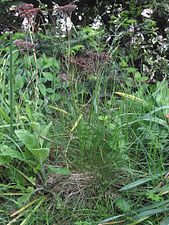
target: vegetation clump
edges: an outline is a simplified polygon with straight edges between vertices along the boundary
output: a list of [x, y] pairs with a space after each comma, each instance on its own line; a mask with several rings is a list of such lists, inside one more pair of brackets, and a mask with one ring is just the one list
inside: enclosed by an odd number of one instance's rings
[[[122, 224], [126, 225], [145, 224], [164, 225], [169, 223], [169, 198], [168, 166], [169, 148], [169, 96], [168, 73], [169, 69], [168, 44], [169, 39], [167, 26], [159, 27], [159, 23], [163, 17], [167, 18], [168, 3], [157, 1], [114, 1], [97, 1], [93, 3], [87, 1], [65, 2], [65, 4], [41, 1], [24, 3], [4, 0], [0, 4], [3, 15], [7, 15], [0, 28], [0, 159], [0, 224], [40, 224], [91, 225]], [[11, 15], [15, 19], [11, 24], [9, 20]]]

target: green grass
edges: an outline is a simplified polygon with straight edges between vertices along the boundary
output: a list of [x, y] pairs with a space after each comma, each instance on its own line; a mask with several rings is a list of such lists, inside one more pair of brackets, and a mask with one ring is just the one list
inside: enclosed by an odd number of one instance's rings
[[[0, 182], [0, 209], [1, 215], [0, 224], [12, 224], [11, 221], [16, 219], [16, 224], [32, 224], [92, 225], [101, 223], [106, 225], [106, 220], [111, 224], [166, 224], [161, 222], [167, 218], [169, 209], [168, 196], [168, 177], [164, 177], [168, 173], [169, 141], [169, 127], [165, 117], [169, 109], [168, 99], [169, 95], [167, 81], [155, 84], [152, 88], [145, 82], [140, 81], [142, 77], [131, 81], [123, 69], [117, 68], [118, 61], [99, 65], [94, 72], [89, 73], [79, 70], [73, 65], [66, 69], [70, 80], [62, 83], [59, 78], [59, 72], [65, 69], [61, 62], [53, 57], [45, 54], [37, 55], [36, 66], [32, 53], [20, 53], [15, 48], [11, 54], [9, 47], [1, 51], [0, 89], [2, 94], [0, 113]], [[11, 104], [8, 99], [9, 88], [9, 77], [13, 73], [14, 81], [10, 84], [14, 87]], [[9, 58], [13, 53], [13, 67], [9, 73]], [[117, 76], [119, 72], [122, 76], [119, 81]], [[38, 81], [34, 80], [38, 70]], [[13, 122], [9, 119], [13, 111]], [[136, 90], [132, 91], [135, 84]], [[122, 83], [120, 81], [126, 75]], [[14, 134], [10, 136], [10, 130]], [[9, 109], [14, 106], [14, 110]]]

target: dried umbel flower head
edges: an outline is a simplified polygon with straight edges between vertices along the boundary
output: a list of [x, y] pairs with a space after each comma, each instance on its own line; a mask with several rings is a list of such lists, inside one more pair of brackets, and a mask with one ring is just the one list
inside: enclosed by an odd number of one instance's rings
[[111, 57], [109, 53], [105, 52], [99, 53], [91, 52], [87, 52], [86, 54], [86, 58], [90, 58], [89, 59], [94, 62], [100, 61], [98, 62], [106, 62], [111, 59]]
[[89, 52], [81, 56], [77, 56], [73, 58], [70, 59], [70, 62], [75, 65], [82, 70], [87, 71], [85, 72], [91, 73], [95, 71], [101, 66], [102, 66], [106, 63], [108, 63], [111, 59], [111, 57], [109, 53], [105, 52], [99, 53]]
[[13, 43], [21, 50], [31, 50], [33, 48], [34, 49], [35, 48], [35, 44], [28, 41], [25, 41], [17, 39], [17, 41], [16, 39]]
[[32, 4], [28, 4], [24, 3], [24, 4], [19, 5], [16, 10], [18, 14], [19, 18], [20, 17], [26, 18], [25, 17], [28, 19], [32, 18], [32, 17], [37, 15], [37, 14], [40, 9], [38, 8], [34, 8], [34, 5]]
[[168, 125], [169, 123], [169, 113], [165, 115]]
[[58, 74], [59, 79], [63, 82], [68, 82], [69, 81], [69, 77], [68, 74], [67, 74], [63, 72], [62, 72]]
[[72, 12], [77, 8], [77, 5], [73, 4], [70, 3], [70, 4], [62, 6], [59, 6], [58, 9], [60, 11], [64, 14], [70, 17], [71, 17]]

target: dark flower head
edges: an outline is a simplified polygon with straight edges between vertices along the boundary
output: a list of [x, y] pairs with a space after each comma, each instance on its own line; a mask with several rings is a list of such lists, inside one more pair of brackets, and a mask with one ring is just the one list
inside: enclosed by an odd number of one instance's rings
[[75, 65], [82, 70], [83, 70], [89, 73], [95, 72], [99, 67], [111, 61], [111, 55], [109, 53], [105, 52], [99, 53], [89, 52], [82, 55], [76, 56], [73, 59], [73, 56], [70, 60], [71, 63]]
[[19, 49], [23, 50], [27, 50], [31, 49], [35, 47], [35, 44], [28, 41], [25, 41], [17, 39], [17, 40], [14, 41], [14, 43]]
[[34, 5], [32, 4], [28, 4], [24, 3], [19, 5], [18, 4], [17, 11], [20, 11], [32, 9], [34, 8]]
[[28, 4], [24, 3], [24, 4], [19, 5], [16, 10], [17, 12], [19, 17], [27, 17], [25, 18], [30, 19], [32, 16], [36, 16], [37, 14], [40, 9], [38, 8], [34, 8], [34, 5], [32, 4]]
[[73, 4], [69, 4], [67, 5], [61, 6], [60, 5], [58, 9], [64, 14], [69, 15], [67, 16], [71, 16], [72, 12], [77, 8], [77, 5]]
[[69, 80], [68, 74], [67, 74], [63, 72], [62, 72], [58, 74], [59, 79], [63, 82], [68, 82]]

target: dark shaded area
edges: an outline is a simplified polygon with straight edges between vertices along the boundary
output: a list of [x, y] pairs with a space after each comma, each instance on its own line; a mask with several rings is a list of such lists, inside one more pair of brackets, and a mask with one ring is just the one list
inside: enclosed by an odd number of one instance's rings
[[[77, 11], [72, 16], [72, 20], [76, 26], [77, 24], [82, 25], [87, 25], [93, 22], [94, 18], [99, 15], [101, 16], [102, 20], [108, 30], [110, 26], [109, 22], [110, 20], [110, 15], [115, 14], [116, 12], [116, 8], [119, 6], [126, 10], [130, 11], [131, 18], [135, 17], [140, 23], [142, 18], [138, 14], [134, 12], [136, 8], [142, 8], [143, 10], [145, 4], [151, 3], [149, 0], [145, 1], [141, 0], [135, 1], [113, 0], [102, 0], [98, 1], [94, 0], [93, 1], [89, 0], [81, 0], [75, 3], [78, 7]], [[9, 29], [14, 31], [19, 29], [19, 23], [18, 18], [15, 17], [13, 11], [9, 11], [9, 7], [13, 4], [21, 2], [25, 3], [34, 4], [35, 7], [38, 7], [40, 1], [36, 0], [24, 0], [22, 1], [13, 0], [7, 1], [0, 3], [0, 32], [2, 32]], [[163, 9], [157, 8], [153, 15], [153, 19], [157, 22], [158, 32], [164, 37], [166, 37], [165, 29], [168, 25], [168, 19], [169, 17], [167, 12]], [[74, 1], [62, 0], [41, 0], [41, 3], [46, 4], [50, 14], [53, 7], [53, 2], [59, 5], [64, 5], [70, 3]], [[109, 13], [106, 13], [107, 6], [111, 6]], [[83, 14], [82, 21], [79, 21], [78, 16]]]
[[[159, 71], [158, 67], [159, 63], [149, 63], [147, 58], [150, 53], [154, 62], [158, 56], [167, 60], [169, 59], [168, 46], [164, 53], [160, 51], [161, 41], [156, 37], [160, 35], [165, 43], [167, 39], [167, 29], [169, 26], [169, 14], [165, 5], [166, 4], [158, 0], [154, 6], [150, 0], [145, 1], [141, 0], [131, 0], [127, 1], [123, 0], [83, 0], [76, 1], [62, 0], [44, 0], [40, 1], [36, 0], [22, 0], [24, 1], [11, 0], [0, 3], [0, 34], [10, 30], [16, 32], [20, 30], [23, 19], [15, 16], [15, 10], [11, 10], [10, 7], [14, 4], [27, 3], [32, 4], [36, 7], [39, 7], [40, 2], [47, 5], [48, 17], [47, 29], [52, 30], [51, 25], [55, 25], [55, 19], [52, 14], [54, 5], [54, 3], [63, 6], [67, 4], [73, 3], [77, 5], [77, 7], [73, 13], [71, 18], [75, 26], [85, 27], [93, 22], [96, 17], [99, 16], [107, 30], [107, 35], [103, 41], [104, 43], [108, 36], [110, 38], [106, 46], [108, 49], [118, 34], [122, 32], [123, 34], [119, 44], [121, 48], [119, 55], [123, 55], [129, 58], [128, 61], [128, 66], [137, 68], [139, 71], [143, 71], [142, 64], [146, 65], [149, 71], [154, 71], [154, 78], [158, 79], [163, 77], [163, 72]], [[117, 23], [112, 23], [111, 17], [119, 18], [119, 14], [122, 19], [119, 24], [124, 20], [130, 21], [135, 20], [136, 24], [133, 28], [133, 33], [129, 31], [130, 24], [120, 25], [117, 32], [116, 27]], [[152, 8], [154, 11], [150, 19], [142, 16], [141, 13], [145, 8]], [[44, 20], [43, 12], [39, 12], [37, 19], [37, 29], [35, 27], [35, 32], [41, 26], [42, 30], [44, 28], [41, 24]], [[137, 40], [139, 44], [136, 49], [132, 47], [132, 38], [138, 38]], [[39, 43], [39, 46], [43, 46], [50, 51], [52, 45], [49, 43]], [[155, 24], [155, 33], [152, 32], [153, 28], [151, 22]], [[143, 39], [139, 43], [139, 35], [143, 35]], [[79, 15], [83, 16], [81, 20], [79, 20]], [[124, 12], [124, 16], [120, 15]], [[162, 60], [160, 63], [163, 64]], [[153, 39], [157, 40], [152, 41]]]
[[[94, 0], [93, 1], [89, 0], [82, 0], [75, 2], [78, 7], [75, 14], [72, 15], [72, 19], [75, 25], [79, 24], [80, 25], [87, 25], [91, 23], [96, 16], [100, 15], [105, 26], [109, 29], [109, 25], [110, 15], [115, 14], [116, 12], [116, 7], [121, 6], [125, 10], [129, 10], [131, 18], [136, 17], [136, 19], [141, 22], [141, 17], [133, 11], [137, 8], [144, 8], [144, 5], [151, 3], [149, 0], [145, 1], [141, 0], [135, 1], [113, 0], [102, 0], [98, 1]], [[51, 13], [53, 6], [53, 2], [59, 5], [64, 5], [70, 3], [74, 1], [62, 0], [40, 0], [42, 1], [35, 0], [24, 0], [22, 1], [12, 0], [10, 1], [6, 1], [0, 4], [0, 32], [7, 29], [16, 31], [15, 30], [19, 29], [19, 23], [18, 18], [15, 17], [13, 11], [9, 10], [9, 8], [12, 4], [22, 2], [32, 4], [36, 7], [38, 7], [40, 2], [47, 5], [47, 7]], [[156, 22], [159, 29], [159, 33], [164, 37], [166, 36], [165, 29], [168, 25], [168, 19], [169, 17], [167, 12], [163, 9], [157, 8], [153, 14], [153, 18]], [[77, 15], [82, 15], [82, 13], [84, 14], [80, 22]], [[109, 13], [106, 13], [107, 6], [111, 6]]]

